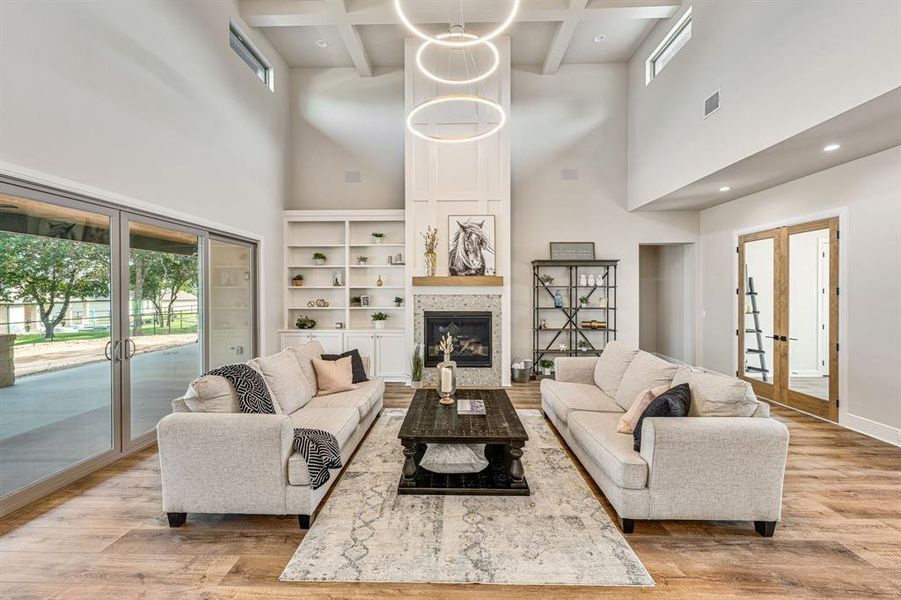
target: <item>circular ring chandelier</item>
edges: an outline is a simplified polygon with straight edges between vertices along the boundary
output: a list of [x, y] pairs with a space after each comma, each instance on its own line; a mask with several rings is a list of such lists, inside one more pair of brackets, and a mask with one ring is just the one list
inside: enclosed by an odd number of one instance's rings
[[494, 38], [501, 34], [514, 20], [519, 8], [520, 0], [513, 0], [511, 12], [505, 20], [494, 30], [480, 37], [474, 37], [471, 39], [451, 41], [441, 38], [446, 36], [431, 36], [420, 30], [408, 19], [403, 10], [402, 4], [402, 0], [394, 0], [394, 6], [399, 18], [408, 29], [415, 35], [429, 42], [439, 45], [452, 48], [458, 48], [474, 46], [480, 43], [485, 42]]
[[[429, 71], [423, 64], [422, 57], [426, 49], [431, 45], [435, 43], [435, 40], [430, 39], [421, 45], [417, 51], [415, 59], [417, 66], [422, 73], [434, 81], [445, 84], [454, 85], [465, 85], [475, 83], [487, 78], [496, 71], [500, 63], [500, 55], [498, 49], [493, 43], [472, 34], [464, 33], [448, 32], [436, 36], [436, 39], [441, 40], [450, 37], [474, 39], [479, 43], [485, 44], [491, 51], [493, 58], [493, 64], [485, 73], [469, 79], [452, 79], [442, 78]], [[464, 54], [464, 61], [467, 59]]]
[[[498, 103], [483, 96], [472, 94], [451, 94], [430, 99], [419, 104], [411, 110], [407, 117], [406, 124], [409, 131], [414, 135], [426, 141], [445, 143], [460, 143], [476, 141], [491, 136], [502, 128], [506, 121], [506, 114], [502, 106]], [[413, 120], [417, 114], [429, 107], [450, 102], [470, 102], [483, 105], [496, 110], [500, 116], [499, 122], [489, 130], [475, 135], [462, 137], [453, 137], [431, 136], [421, 132], [414, 127]]]

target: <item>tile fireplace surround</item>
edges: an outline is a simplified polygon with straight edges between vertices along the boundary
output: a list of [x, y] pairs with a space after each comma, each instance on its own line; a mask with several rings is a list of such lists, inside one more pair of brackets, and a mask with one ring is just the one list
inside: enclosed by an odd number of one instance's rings
[[[461, 386], [500, 386], [502, 382], [502, 310], [501, 295], [415, 294], [414, 299], [414, 342], [418, 344], [424, 343], [424, 312], [429, 311], [452, 311], [456, 312], [475, 311], [492, 312], [492, 368], [474, 368], [460, 367], [457, 371], [457, 383]], [[423, 380], [426, 385], [436, 385], [436, 368], [424, 368]]]

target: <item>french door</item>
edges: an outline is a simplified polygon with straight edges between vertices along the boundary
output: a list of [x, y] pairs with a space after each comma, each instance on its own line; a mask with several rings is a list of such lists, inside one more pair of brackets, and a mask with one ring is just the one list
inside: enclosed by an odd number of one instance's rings
[[838, 218], [831, 218], [743, 235], [739, 239], [738, 252], [737, 327], [738, 355], [737, 375], [750, 382], [758, 395], [831, 420], [838, 420], [838, 314], [839, 293], [838, 282], [839, 248]]
[[0, 516], [155, 440], [156, 423], [171, 411], [172, 400], [183, 395], [191, 380], [212, 366], [249, 360], [256, 351], [256, 244], [185, 224], [124, 210], [98, 202], [24, 184], [0, 181]]

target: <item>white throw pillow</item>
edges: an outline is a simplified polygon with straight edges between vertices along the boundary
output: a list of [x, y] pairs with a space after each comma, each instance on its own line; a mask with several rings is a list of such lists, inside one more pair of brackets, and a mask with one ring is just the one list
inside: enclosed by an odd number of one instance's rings
[[324, 350], [320, 342], [316, 341], [312, 341], [298, 346], [289, 347], [286, 351], [293, 353], [295, 358], [312, 389], [314, 390], [318, 388], [316, 373], [312, 363], [312, 359], [321, 359]]
[[621, 381], [625, 372], [635, 356], [639, 351], [629, 347], [621, 342], [613, 341], [606, 344], [596, 365], [594, 375], [595, 385], [611, 398], [615, 398]]
[[240, 412], [239, 399], [233, 387], [226, 378], [214, 375], [204, 375], [194, 380], [191, 384], [183, 399], [187, 407], [193, 412], [230, 413]]
[[623, 376], [614, 399], [617, 405], [628, 411], [642, 390], [652, 388], [656, 388], [663, 385], [669, 386], [679, 366], [645, 352], [640, 351], [630, 363]]
[[429, 444], [419, 464], [423, 468], [436, 473], [452, 474], [457, 473], [475, 473], [480, 472], [488, 466], [489, 462], [485, 457], [485, 444]]
[[748, 382], [732, 377], [716, 373], [703, 371], [686, 367], [682, 367], [677, 370], [672, 382], [672, 388], [683, 383], [688, 383], [691, 391], [691, 401], [689, 416], [733, 416], [748, 417], [755, 413], [758, 405], [753, 389]]
[[273, 355], [254, 359], [247, 364], [262, 374], [276, 405], [276, 412], [280, 414], [290, 414], [298, 410], [307, 404], [313, 396], [314, 390], [300, 367], [293, 352], [286, 350]]

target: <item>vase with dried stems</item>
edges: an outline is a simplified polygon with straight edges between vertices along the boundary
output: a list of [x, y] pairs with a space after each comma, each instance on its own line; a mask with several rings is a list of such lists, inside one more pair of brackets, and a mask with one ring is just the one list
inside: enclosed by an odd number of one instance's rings
[[426, 232], [421, 234], [425, 242], [425, 252], [426, 274], [429, 277], [435, 277], [436, 272], [438, 233], [438, 229], [428, 225]]

